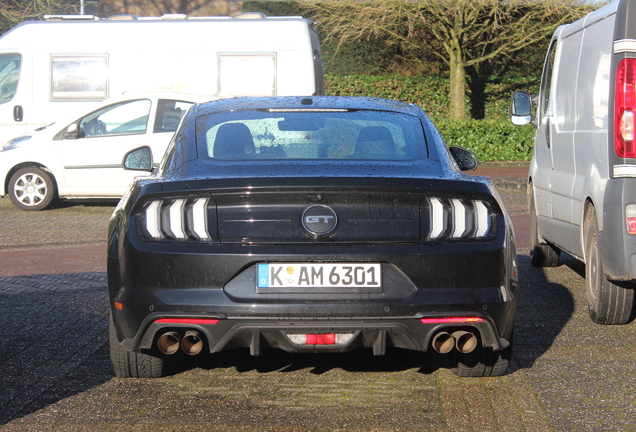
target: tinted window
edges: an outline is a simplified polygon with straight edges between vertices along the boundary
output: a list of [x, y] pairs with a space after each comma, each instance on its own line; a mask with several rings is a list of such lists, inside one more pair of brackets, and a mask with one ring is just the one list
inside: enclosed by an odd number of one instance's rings
[[193, 104], [192, 102], [179, 101], [175, 100], [161, 99], [158, 101], [157, 114], [153, 131], [154, 133], [171, 132], [176, 131], [182, 118]]
[[151, 103], [149, 100], [138, 100], [136, 101], [126, 102], [109, 106], [93, 113], [83, 118], [80, 122], [80, 137], [102, 136], [106, 136], [130, 134], [141, 134], [146, 132], [148, 119], [150, 113]]
[[14, 54], [9, 54], [5, 55], [0, 55], [0, 104], [10, 101], [14, 96], [16, 92], [19, 79], [21, 60], [20, 55]]
[[213, 114], [197, 117], [197, 139], [200, 156], [206, 158], [236, 160], [263, 159], [348, 159], [371, 160], [410, 160], [423, 157], [425, 150], [421, 123], [417, 117], [391, 112], [356, 110], [352, 111], [290, 110], [273, 112], [262, 110], [246, 110]]

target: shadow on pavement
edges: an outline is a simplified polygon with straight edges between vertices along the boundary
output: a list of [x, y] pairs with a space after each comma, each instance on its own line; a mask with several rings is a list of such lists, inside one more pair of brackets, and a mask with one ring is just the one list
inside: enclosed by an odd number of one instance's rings
[[101, 199], [93, 198], [95, 199], [60, 199], [56, 200], [47, 208], [43, 211], [65, 208], [82, 206], [91, 207], [115, 207], [118, 203], [120, 199], [109, 199], [105, 198]]
[[29, 414], [65, 398], [81, 393], [105, 382], [113, 377], [110, 366], [108, 343], [108, 323], [105, 273], [100, 281], [81, 279], [82, 273], [67, 281], [61, 281], [61, 275], [40, 275], [0, 278], [0, 326], [4, 339], [0, 347], [0, 389], [0, 425]]
[[251, 356], [248, 349], [241, 348], [210, 355], [202, 355], [195, 357], [188, 357], [182, 354], [173, 356], [172, 361], [173, 373], [177, 374], [195, 368], [200, 368], [206, 370], [229, 368], [234, 368], [239, 372], [245, 372], [256, 371], [262, 373], [279, 372], [291, 372], [308, 369], [310, 373], [318, 375], [326, 373], [334, 369], [338, 369], [353, 373], [362, 372], [395, 372], [418, 368], [420, 373], [430, 374], [441, 368], [450, 368], [449, 364], [445, 357], [436, 353], [423, 353], [389, 347], [385, 356], [374, 356], [371, 349], [356, 349], [350, 352], [338, 354], [295, 354], [277, 349], [265, 349], [263, 355], [257, 357]]
[[[528, 368], [552, 346], [556, 338], [573, 316], [575, 308], [574, 300], [567, 287], [560, 284], [550, 282], [544, 269], [532, 267], [529, 255], [518, 255], [518, 260], [520, 271], [520, 285], [518, 295], [518, 304], [515, 328], [515, 342], [513, 364], [521, 368]], [[561, 265], [576, 265], [570, 262], [573, 258], [566, 256], [562, 258]]]

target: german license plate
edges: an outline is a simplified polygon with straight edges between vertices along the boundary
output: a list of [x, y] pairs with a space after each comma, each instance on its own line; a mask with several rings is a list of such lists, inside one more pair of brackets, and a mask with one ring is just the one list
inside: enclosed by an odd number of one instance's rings
[[258, 288], [352, 288], [381, 288], [381, 264], [374, 263], [267, 263], [257, 264]]

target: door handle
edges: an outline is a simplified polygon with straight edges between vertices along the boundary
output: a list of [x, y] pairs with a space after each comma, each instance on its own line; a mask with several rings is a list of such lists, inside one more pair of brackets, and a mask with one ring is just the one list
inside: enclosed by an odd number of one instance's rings
[[545, 123], [545, 137], [547, 146], [549, 149], [551, 145], [550, 134], [550, 119], [551, 118], [547, 117]]
[[13, 109], [13, 113], [14, 121], [19, 122], [21, 122], [23, 119], [23, 110], [22, 106], [18, 105], [15, 105]]

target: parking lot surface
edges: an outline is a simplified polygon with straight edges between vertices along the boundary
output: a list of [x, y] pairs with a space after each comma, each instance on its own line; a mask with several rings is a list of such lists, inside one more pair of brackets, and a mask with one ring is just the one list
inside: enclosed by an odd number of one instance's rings
[[518, 236], [521, 283], [513, 365], [505, 377], [478, 379], [456, 378], [439, 355], [393, 350], [383, 357], [374, 357], [369, 349], [338, 355], [295, 355], [272, 349], [260, 357], [250, 357], [248, 349], [189, 359], [182, 371], [170, 377], [152, 380], [115, 378], [110, 370], [108, 346], [108, 315], [105, 267], [105, 240], [108, 218], [115, 203], [68, 203], [48, 211], [30, 214], [13, 209], [7, 197], [0, 200], [0, 327], [4, 339], [0, 346], [0, 430], [5, 431], [240, 431], [558, 431], [636, 431], [636, 323], [611, 327], [594, 325], [587, 316], [583, 264], [565, 256], [558, 268], [534, 269], [527, 253], [527, 213], [521, 173], [507, 174], [501, 169], [487, 172], [498, 178], [499, 189], [513, 218]]

